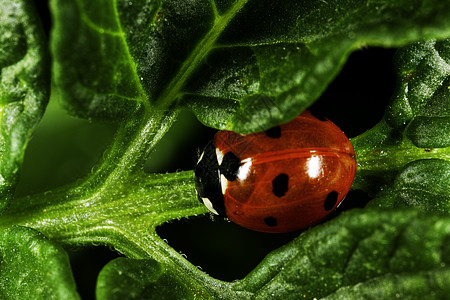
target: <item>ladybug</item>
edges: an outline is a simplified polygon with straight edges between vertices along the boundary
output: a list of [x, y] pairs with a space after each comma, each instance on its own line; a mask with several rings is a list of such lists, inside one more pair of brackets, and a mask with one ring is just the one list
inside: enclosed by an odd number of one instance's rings
[[195, 182], [198, 198], [212, 214], [227, 217], [233, 222], [246, 228], [262, 232], [281, 233], [302, 229], [318, 223], [337, 207], [347, 194], [352, 184], [356, 171], [355, 153], [351, 143], [342, 131], [333, 123], [327, 119], [321, 120], [313, 116], [308, 110], [289, 122], [262, 132], [244, 135], [238, 134], [231, 131], [219, 131], [205, 148], [195, 167]]

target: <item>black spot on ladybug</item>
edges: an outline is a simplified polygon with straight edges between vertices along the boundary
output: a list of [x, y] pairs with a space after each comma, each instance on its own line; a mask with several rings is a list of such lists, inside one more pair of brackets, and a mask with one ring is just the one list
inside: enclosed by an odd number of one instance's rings
[[265, 224], [270, 227], [274, 227], [277, 226], [277, 219], [273, 217], [266, 217], [264, 220]]
[[289, 177], [287, 174], [283, 173], [280, 173], [272, 182], [273, 188], [273, 192], [277, 197], [281, 197], [284, 196], [288, 189], [288, 185]]
[[232, 181], [236, 180], [238, 171], [241, 164], [241, 161], [232, 151], [228, 152], [224, 155], [222, 163], [219, 167], [220, 173], [225, 176], [226, 180]]
[[333, 191], [329, 193], [324, 203], [324, 207], [326, 211], [333, 209], [337, 202], [338, 194], [338, 192], [334, 191]]
[[277, 127], [273, 127], [263, 132], [267, 135], [265, 136], [267, 136], [271, 138], [280, 138], [281, 136], [281, 127], [279, 126], [275, 126]]

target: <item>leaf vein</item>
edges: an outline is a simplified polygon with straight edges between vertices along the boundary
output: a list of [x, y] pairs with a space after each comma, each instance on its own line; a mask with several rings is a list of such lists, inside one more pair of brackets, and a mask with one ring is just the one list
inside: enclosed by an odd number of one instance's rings
[[180, 92], [191, 75], [198, 67], [214, 47], [215, 42], [236, 14], [244, 7], [248, 0], [239, 0], [224, 14], [218, 18], [216, 20], [213, 26], [201, 41], [200, 41], [191, 54], [182, 65], [177, 73], [156, 102], [156, 106], [161, 109], [167, 108], [180, 96]]

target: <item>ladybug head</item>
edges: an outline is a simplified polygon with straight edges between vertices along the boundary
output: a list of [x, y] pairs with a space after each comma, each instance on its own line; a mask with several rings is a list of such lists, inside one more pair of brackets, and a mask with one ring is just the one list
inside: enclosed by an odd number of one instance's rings
[[205, 205], [211, 213], [218, 215], [225, 216], [224, 198], [221, 189], [219, 165], [217, 160], [215, 148], [213, 141], [211, 141], [205, 148], [198, 161], [194, 169], [195, 175], [195, 185], [199, 201]]

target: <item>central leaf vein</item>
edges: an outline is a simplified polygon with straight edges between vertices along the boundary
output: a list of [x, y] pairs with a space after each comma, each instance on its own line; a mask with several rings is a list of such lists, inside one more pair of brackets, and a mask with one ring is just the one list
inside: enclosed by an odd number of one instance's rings
[[214, 47], [215, 42], [230, 22], [249, 0], [239, 0], [224, 14], [219, 17], [216, 17], [214, 24], [210, 30], [201, 41], [200, 41], [191, 54], [185, 61], [177, 73], [156, 102], [156, 106], [161, 109], [167, 108], [179, 97], [181, 89], [200, 64]]

